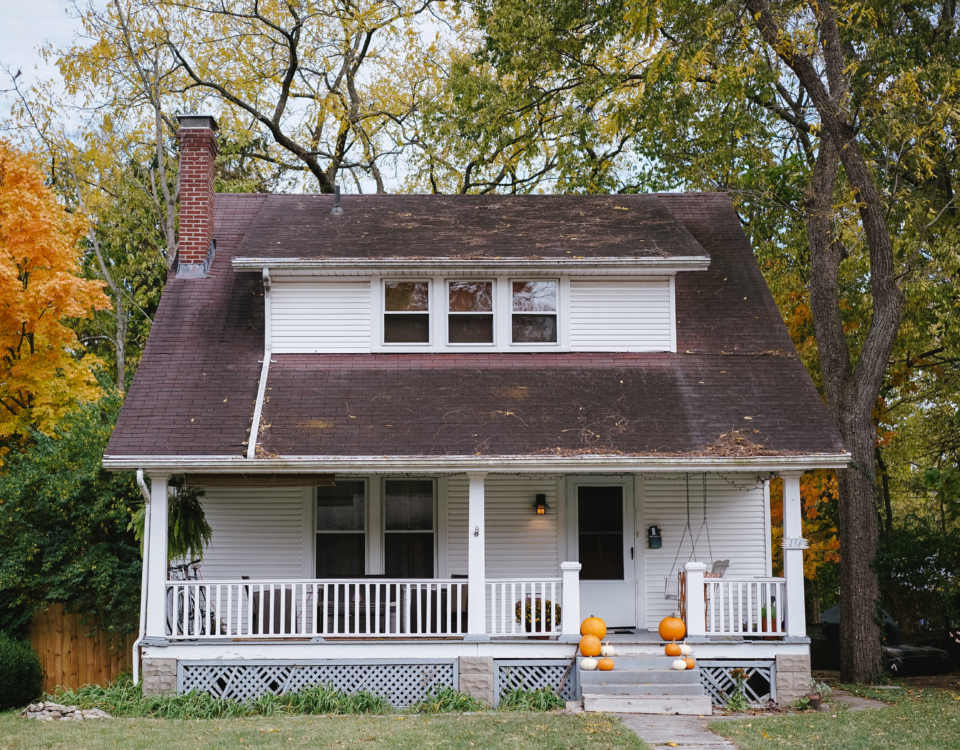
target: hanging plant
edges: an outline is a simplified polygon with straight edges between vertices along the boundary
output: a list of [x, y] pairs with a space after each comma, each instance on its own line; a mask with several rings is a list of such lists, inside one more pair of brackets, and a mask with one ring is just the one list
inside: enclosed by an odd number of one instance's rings
[[[210, 544], [212, 537], [212, 530], [207, 522], [200, 498], [205, 497], [205, 491], [199, 487], [190, 487], [185, 485], [185, 475], [172, 476], [168, 485], [171, 491], [168, 497], [168, 560], [201, 560], [205, 549]], [[146, 504], [142, 503], [134, 513], [128, 528], [133, 530], [143, 552], [145, 518]]]

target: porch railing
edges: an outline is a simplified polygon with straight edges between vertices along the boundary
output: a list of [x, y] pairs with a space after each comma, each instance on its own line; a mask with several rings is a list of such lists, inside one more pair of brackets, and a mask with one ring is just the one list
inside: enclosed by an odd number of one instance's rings
[[168, 638], [183, 640], [219, 638], [362, 637], [416, 636], [429, 637], [465, 634], [466, 628], [467, 581], [463, 580], [409, 580], [376, 578], [369, 579], [254, 581], [169, 581], [166, 587], [166, 634]]
[[[755, 635], [760, 637], [779, 638], [786, 634], [784, 626], [786, 611], [786, 580], [782, 578], [706, 578], [701, 574], [693, 576], [689, 570], [680, 574], [681, 614], [688, 624], [688, 631], [695, 634], [700, 630], [693, 618], [697, 609], [704, 610], [704, 634], [709, 635]], [[694, 588], [694, 581], [702, 583], [702, 599]]]
[[513, 579], [487, 580], [488, 623], [487, 632], [491, 635], [501, 636], [506, 635], [520, 636], [529, 635], [557, 635], [561, 633], [562, 602], [562, 578], [537, 580]]

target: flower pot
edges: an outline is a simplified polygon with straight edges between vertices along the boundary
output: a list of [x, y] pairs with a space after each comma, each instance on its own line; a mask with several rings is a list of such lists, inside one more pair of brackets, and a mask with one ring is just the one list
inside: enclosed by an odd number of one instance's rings
[[817, 694], [808, 694], [807, 697], [810, 703], [810, 707], [815, 710], [819, 708], [822, 702], [822, 697]]

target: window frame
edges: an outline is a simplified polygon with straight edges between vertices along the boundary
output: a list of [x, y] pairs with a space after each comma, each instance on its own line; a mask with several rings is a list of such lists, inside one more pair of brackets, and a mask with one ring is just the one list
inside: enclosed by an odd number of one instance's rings
[[371, 502], [375, 501], [371, 492], [371, 484], [367, 477], [349, 477], [343, 477], [344, 481], [361, 483], [363, 487], [364, 506], [362, 530], [320, 530], [318, 509], [319, 495], [318, 488], [314, 487], [310, 495], [312, 530], [311, 538], [313, 543], [311, 572], [308, 578], [315, 579], [316, 575], [317, 557], [319, 549], [318, 539], [319, 535], [348, 534], [362, 535], [364, 542], [363, 567], [365, 576], [369, 574], [370, 564]]
[[[508, 346], [512, 348], [519, 348], [530, 347], [536, 349], [550, 348], [555, 349], [560, 348], [563, 337], [561, 312], [562, 300], [562, 286], [560, 278], [552, 277], [508, 277], [507, 282], [507, 287], [509, 294], [506, 304], [508, 309], [508, 322], [507, 329], [509, 333]], [[537, 282], [551, 282], [555, 284], [555, 311], [513, 311], [513, 284], [520, 282]], [[514, 315], [553, 315], [555, 320], [556, 341], [550, 342], [513, 342], [513, 323]]]
[[[438, 500], [438, 482], [436, 477], [424, 476], [393, 476], [380, 476], [379, 519], [379, 552], [380, 556], [379, 569], [385, 572], [386, 560], [386, 535], [390, 533], [431, 533], [433, 537], [433, 578], [437, 579], [439, 572], [439, 523]], [[433, 496], [432, 511], [432, 530], [399, 530], [387, 531], [386, 524], [387, 483], [391, 481], [422, 481], [431, 483]], [[423, 581], [427, 579], [410, 579]]]
[[[440, 346], [445, 349], [451, 347], [459, 350], [476, 347], [486, 349], [496, 349], [498, 345], [498, 320], [500, 316], [498, 311], [499, 299], [497, 277], [452, 277], [443, 279], [444, 308], [445, 312], [443, 320], [443, 342]], [[449, 288], [450, 284], [460, 282], [491, 283], [491, 309], [490, 313], [482, 312], [454, 312], [450, 310], [450, 299]], [[492, 341], [488, 343], [465, 342], [461, 343], [450, 342], [450, 328], [449, 323], [451, 315], [489, 315], [492, 320]]]
[[[434, 279], [429, 277], [381, 277], [379, 285], [379, 340], [380, 346], [392, 349], [399, 347], [411, 347], [417, 349], [429, 349], [435, 346], [434, 320], [435, 296], [435, 289]], [[386, 284], [397, 283], [427, 283], [427, 311], [386, 311]], [[428, 342], [386, 342], [386, 317], [388, 315], [427, 315]]]

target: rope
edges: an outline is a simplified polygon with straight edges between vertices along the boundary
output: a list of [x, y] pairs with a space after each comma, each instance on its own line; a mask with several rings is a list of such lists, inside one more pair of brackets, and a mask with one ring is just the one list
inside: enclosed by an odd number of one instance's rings
[[682, 546], [688, 531], [690, 532], [691, 542], [693, 549], [693, 555], [695, 558], [696, 552], [695, 543], [690, 522], [690, 503], [689, 480], [689, 474], [685, 474], [686, 482], [686, 525], [683, 532], [671, 570], [668, 580], [673, 576], [676, 569], [676, 565], [682, 550]]

